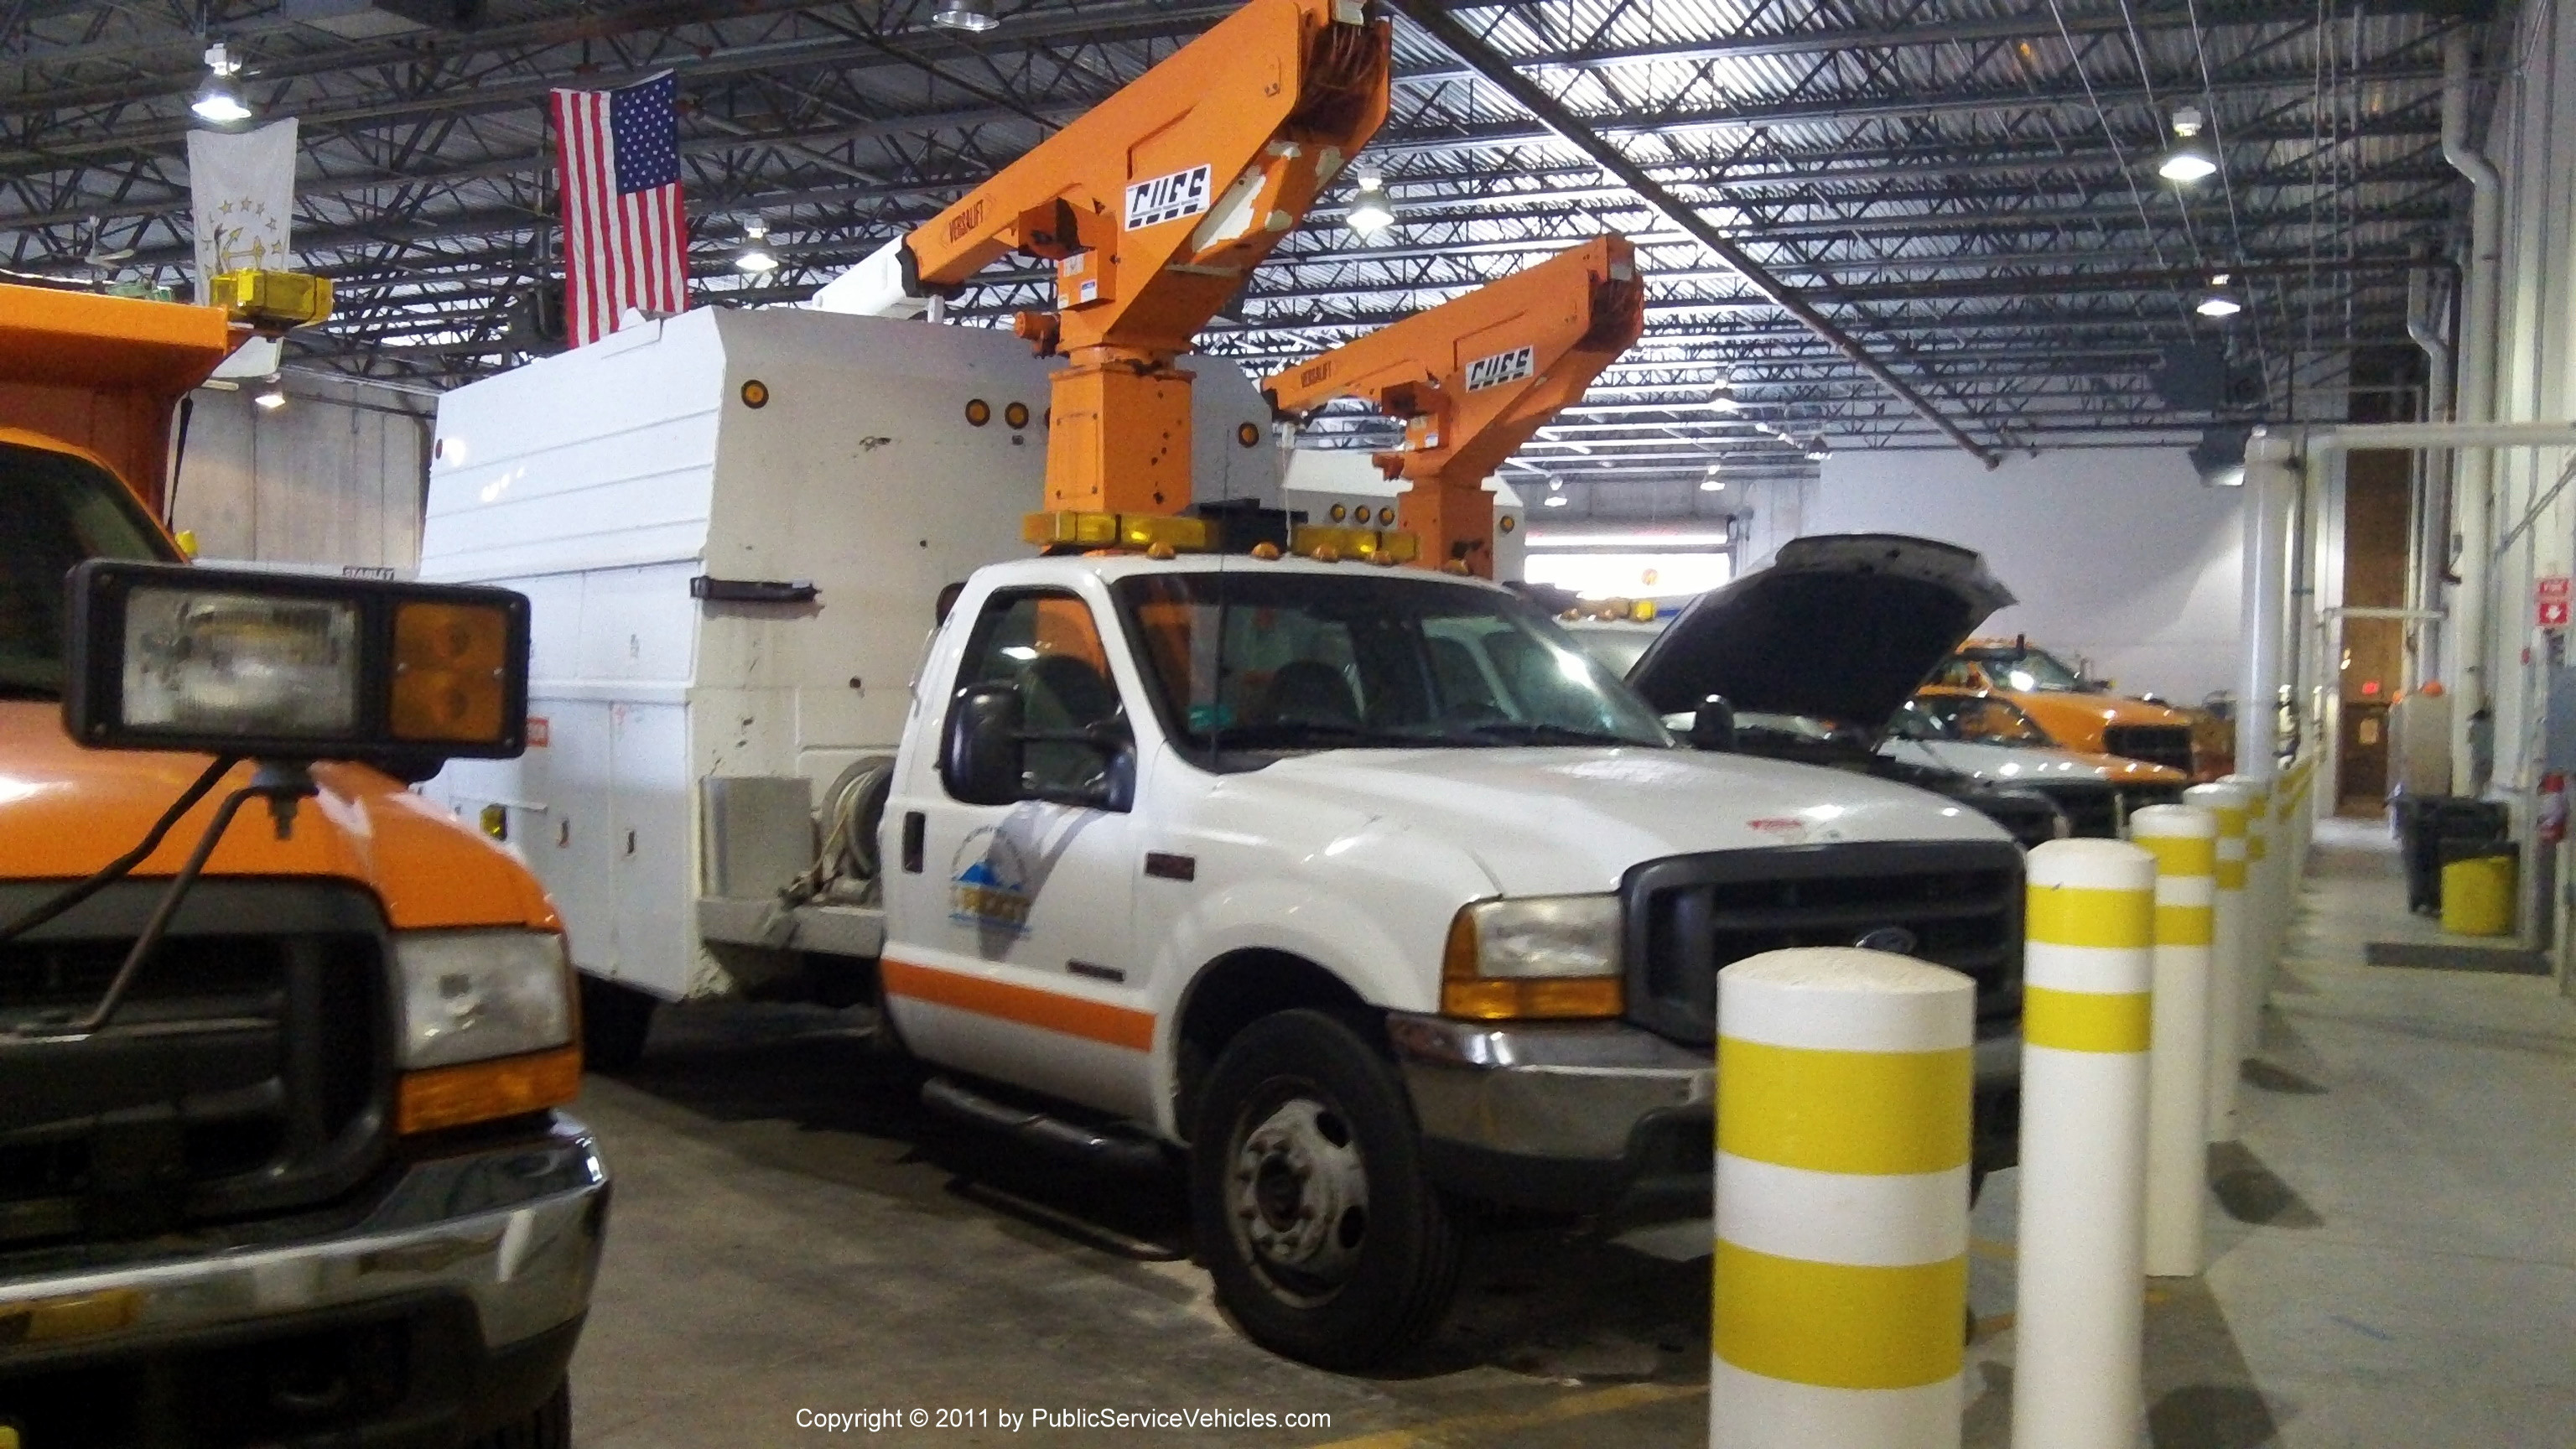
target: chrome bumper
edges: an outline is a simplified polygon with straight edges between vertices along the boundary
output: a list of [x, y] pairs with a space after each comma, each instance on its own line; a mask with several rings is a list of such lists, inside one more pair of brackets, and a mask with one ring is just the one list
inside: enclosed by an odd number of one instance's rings
[[1522, 1157], [1619, 1161], [1628, 1154], [1636, 1125], [1656, 1113], [1691, 1108], [1707, 1110], [1713, 1099], [1713, 1055], [1685, 1049], [1641, 1029], [1617, 1023], [1497, 1026], [1408, 1013], [1390, 1013], [1387, 1028], [1425, 1137]]
[[503, 1349], [577, 1320], [586, 1310], [602, 1243], [609, 1178], [588, 1131], [560, 1115], [544, 1137], [412, 1164], [359, 1223], [326, 1237], [68, 1273], [0, 1279], [0, 1368], [16, 1357], [114, 1357], [129, 1343], [139, 1348], [307, 1313], [434, 1297], [463, 1299], [473, 1306], [487, 1351]]

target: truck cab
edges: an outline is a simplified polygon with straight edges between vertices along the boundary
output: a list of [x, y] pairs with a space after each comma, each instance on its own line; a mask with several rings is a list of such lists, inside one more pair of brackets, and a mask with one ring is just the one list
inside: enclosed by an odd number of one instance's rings
[[1347, 1365], [1377, 1358], [1437, 1317], [1452, 1281], [1460, 1202], [1641, 1222], [1707, 1211], [1716, 968], [1762, 949], [1866, 941], [1958, 967], [1979, 979], [1988, 1096], [2008, 1093], [2018, 996], [2020, 863], [2012, 841], [1973, 810], [1861, 776], [1681, 747], [1646, 703], [1513, 591], [1431, 572], [1277, 558], [1046, 558], [979, 569], [940, 628], [915, 689], [879, 839], [887, 863], [883, 1006], [906, 1047], [936, 1067], [1130, 1122], [1188, 1153], [1194, 1229], [1224, 1302], [1255, 1339], [1308, 1361]]
[[[526, 869], [387, 773], [315, 743], [283, 821], [250, 807], [213, 824], [263, 773], [245, 750], [103, 748], [68, 732], [65, 693], [100, 668], [131, 684], [139, 653], [220, 640], [231, 653], [154, 676], [177, 718], [209, 730], [281, 698], [278, 643], [313, 612], [270, 596], [262, 579], [192, 568], [156, 518], [170, 409], [247, 331], [217, 309], [0, 285], [0, 1423], [30, 1446], [270, 1442], [427, 1446], [569, 1444], [565, 1371], [585, 1313], [604, 1227], [608, 1181], [590, 1134], [559, 1110], [579, 1086], [570, 980], [557, 913]], [[70, 573], [86, 564], [148, 575], [166, 612], [84, 637]], [[303, 584], [304, 599], [344, 592], [336, 580]]]

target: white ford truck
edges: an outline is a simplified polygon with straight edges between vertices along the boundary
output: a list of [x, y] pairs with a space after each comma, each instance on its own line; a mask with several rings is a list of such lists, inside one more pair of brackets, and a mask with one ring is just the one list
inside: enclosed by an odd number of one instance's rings
[[[1969, 808], [1865, 776], [1683, 747], [1648, 704], [1511, 589], [1422, 570], [1225, 554], [1029, 556], [973, 568], [921, 649], [936, 587], [897, 607], [882, 573], [835, 582], [834, 551], [880, 548], [890, 570], [955, 547], [968, 497], [990, 486], [933, 444], [984, 435], [959, 403], [1026, 396], [989, 372], [939, 394], [929, 342], [869, 354], [905, 376], [806, 400], [807, 428], [850, 430], [850, 445], [755, 448], [791, 528], [728, 530], [719, 482], [705, 558], [628, 565], [592, 552], [580, 587], [552, 585], [524, 533], [477, 515], [571, 466], [543, 408], [442, 411], [442, 442], [504, 459], [434, 486], [428, 571], [459, 577], [478, 537], [536, 603], [532, 708], [555, 711], [553, 743], [517, 763], [452, 767], [437, 788], [464, 813], [493, 811], [564, 905], [576, 951], [698, 949], [690, 980], [757, 977], [752, 954], [830, 958], [880, 1002], [890, 1031], [935, 1072], [929, 1099], [1059, 1147], [1186, 1154], [1197, 1250], [1243, 1330], [1277, 1351], [1330, 1367], [1380, 1361], [1436, 1323], [1455, 1283], [1462, 1201], [1628, 1221], [1708, 1212], [1715, 971], [1734, 958], [1787, 945], [1880, 945], [1969, 970], [1982, 983], [1990, 1124], [2005, 1118], [2021, 959], [2021, 859], [2005, 834]], [[1837, 585], [1857, 611], [1964, 638], [1979, 614], [1959, 587], [1975, 556], [1896, 539], [1865, 541], [1731, 593]], [[864, 318], [708, 321], [726, 355], [706, 362], [712, 454], [775, 430], [798, 394], [747, 323], [813, 334], [818, 327], [927, 328]], [[562, 725], [575, 704], [629, 720], [666, 706], [690, 753], [666, 800], [619, 805], [608, 773], [623, 735], [574, 755]], [[574, 840], [605, 837], [610, 862], [676, 851], [700, 909], [617, 905], [615, 880], [583, 879]], [[585, 659], [622, 660], [700, 646], [691, 684], [566, 682]], [[865, 749], [893, 752], [856, 808], [808, 803]], [[894, 638], [916, 663], [898, 692], [853, 663]], [[946, 522], [884, 526], [899, 481], [944, 508]], [[722, 571], [784, 588], [690, 600], [684, 581]], [[765, 819], [786, 841], [756, 893], [741, 884]], [[886, 735], [825, 711], [857, 693], [884, 709]], [[644, 596], [678, 621], [651, 634], [614, 621]], [[753, 807], [745, 781], [765, 768], [789, 804]], [[674, 842], [638, 837], [663, 818], [695, 825]], [[741, 658], [738, 681], [707, 676], [716, 650]], [[631, 983], [622, 955], [577, 964]], [[735, 922], [764, 894], [775, 897], [756, 931]]]

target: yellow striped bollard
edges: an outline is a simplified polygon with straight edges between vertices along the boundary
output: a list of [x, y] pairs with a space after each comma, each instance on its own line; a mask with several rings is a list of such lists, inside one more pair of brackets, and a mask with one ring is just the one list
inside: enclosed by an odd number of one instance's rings
[[1960, 1444], [1975, 983], [1964, 974], [1887, 953], [1835, 948], [1768, 952], [1724, 967], [1719, 979], [1714, 1293], [1710, 1401], [1712, 1449], [1774, 1449], [1810, 1445], [1849, 1449], [1955, 1449]]
[[2145, 1164], [2157, 860], [2146, 849], [2113, 840], [2066, 840], [2042, 844], [2029, 853], [2013, 1430], [2013, 1449], [2132, 1449], [2144, 1421], [2142, 1388]]
[[2283, 857], [2275, 847], [2273, 804], [2277, 782], [2269, 775], [2230, 774], [2219, 783], [2240, 787], [2248, 796], [2247, 856], [2248, 871], [2245, 895], [2243, 950], [2234, 1040], [2240, 1061], [2252, 1058], [2259, 1051], [2261, 1013], [2267, 1001], [2272, 977], [2272, 965], [2279, 947]]
[[2206, 1134], [2210, 1052], [2210, 990], [2217, 887], [2216, 877], [2220, 822], [2214, 812], [2191, 805], [2159, 805], [2136, 811], [2131, 822], [2131, 840], [2157, 858], [2145, 1209], [2145, 1271], [2152, 1276], [2194, 1276], [2201, 1271], [2206, 1247]]
[[2248, 796], [2238, 785], [2210, 784], [2190, 787], [2183, 795], [2187, 804], [2207, 809], [2217, 818], [2219, 829], [2216, 859], [2216, 907], [2208, 1005], [2207, 1052], [2206, 1141], [2212, 1143], [2238, 1140], [2237, 1103], [2244, 1050], [2240, 1002], [2250, 987], [2245, 981], [2248, 863]]

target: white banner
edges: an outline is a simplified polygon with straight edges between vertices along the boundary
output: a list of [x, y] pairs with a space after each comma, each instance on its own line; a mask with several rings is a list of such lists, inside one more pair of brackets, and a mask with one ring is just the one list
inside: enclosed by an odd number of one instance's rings
[[[291, 270], [296, 264], [290, 246], [297, 135], [297, 122], [292, 118], [238, 133], [194, 129], [187, 136], [194, 215], [195, 260], [198, 298], [206, 299], [212, 276], [241, 269]], [[213, 375], [224, 378], [264, 377], [278, 370], [283, 346], [275, 340], [252, 339], [221, 364]]]

